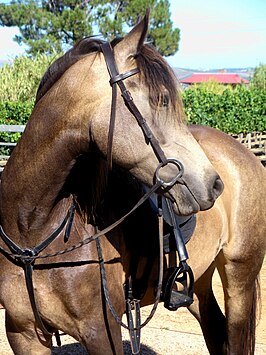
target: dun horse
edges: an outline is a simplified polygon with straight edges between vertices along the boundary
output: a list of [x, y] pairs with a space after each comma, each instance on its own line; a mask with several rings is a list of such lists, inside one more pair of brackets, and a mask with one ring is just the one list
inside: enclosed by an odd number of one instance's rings
[[[253, 157], [235, 142], [230, 141], [223, 145], [224, 135], [199, 128], [191, 132], [183, 120], [181, 104], [177, 99], [176, 85], [172, 72], [157, 52], [143, 43], [147, 30], [147, 15], [125, 38], [112, 45], [118, 73], [114, 75], [101, 41], [86, 38], [53, 65], [43, 78], [31, 118], [3, 173], [0, 189], [1, 251], [0, 301], [6, 309], [6, 329], [9, 342], [15, 354], [50, 354], [51, 338], [55, 330], [64, 331], [83, 343], [90, 354], [123, 354], [120, 328], [105, 304], [100, 276], [97, 248], [94, 241], [67, 253], [58, 255], [57, 251], [81, 242], [119, 217], [137, 194], [131, 185], [115, 178], [116, 193], [113, 199], [109, 197], [114, 191], [103, 200], [106, 181], [106, 155], [109, 167], [112, 162], [150, 188], [158, 178], [168, 184], [167, 188], [159, 184], [157, 190], [175, 202], [175, 212], [180, 215], [188, 215], [211, 208], [224, 188], [216, 169], [227, 184], [224, 197], [218, 199], [213, 210], [199, 213], [197, 228], [189, 244], [191, 262], [196, 278], [195, 291], [197, 297], [191, 309], [202, 325], [204, 335], [211, 353], [240, 354], [247, 338], [254, 343], [248, 315], [254, 309], [255, 281], [261, 265], [265, 248], [265, 216], [259, 214], [265, 207], [265, 173]], [[130, 260], [134, 260], [133, 251], [140, 250], [138, 258], [140, 262], [151, 259], [154, 263], [142, 303], [153, 302], [154, 292], [153, 278], [157, 278], [157, 248], [154, 241], [154, 216], [147, 204], [125, 224], [110, 232], [106, 238], [101, 237], [110, 297], [120, 319], [125, 310], [123, 283], [130, 275]], [[210, 280], [216, 263], [221, 274], [226, 294], [226, 319], [218, 310], [211, 289]], [[147, 124], [141, 129], [135, 119], [136, 113], [127, 99], [128, 90], [115, 101], [109, 82], [113, 85], [124, 81]], [[141, 216], [146, 219], [135, 235], [126, 225], [136, 224]], [[116, 102], [116, 120], [111, 120], [114, 129], [109, 129], [111, 101]], [[252, 188], [251, 177], [261, 183], [261, 191]], [[219, 160], [212, 155], [214, 144], [219, 154]], [[51, 255], [45, 259], [37, 259], [44, 254]], [[212, 165], [196, 140], [202, 145]], [[146, 237], [153, 242], [149, 245], [144, 241]], [[206, 253], [197, 255], [205, 247]], [[142, 235], [141, 244], [135, 244]]]

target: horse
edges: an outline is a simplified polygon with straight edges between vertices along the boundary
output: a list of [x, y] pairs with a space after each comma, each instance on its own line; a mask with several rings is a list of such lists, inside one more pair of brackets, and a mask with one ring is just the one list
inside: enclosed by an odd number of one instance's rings
[[[109, 205], [108, 214], [97, 216], [97, 206], [101, 205], [102, 194], [107, 182], [107, 171], [113, 164], [123, 168], [147, 187], [172, 200], [176, 214], [189, 215], [211, 208], [223, 190], [223, 184], [218, 174], [189, 130], [184, 119], [182, 106], [177, 92], [175, 76], [158, 52], [144, 42], [148, 27], [148, 11], [144, 18], [122, 39], [112, 42], [112, 46], [94, 38], [84, 39], [51, 66], [45, 74], [38, 91], [34, 108], [28, 123], [2, 174], [0, 189], [0, 220], [1, 250], [0, 301], [5, 309], [7, 338], [15, 354], [51, 354], [51, 338], [57, 329], [72, 336], [84, 345], [90, 354], [122, 354], [121, 330], [104, 302], [97, 249], [94, 238], [89, 244], [88, 236], [97, 235], [101, 224], [97, 221], [104, 217], [104, 224], [121, 210]], [[120, 319], [125, 311], [123, 283], [129, 272], [128, 253], [121, 227], [115, 231], [111, 231], [102, 241], [110, 295]], [[123, 92], [121, 97], [115, 96], [117, 84]], [[80, 247], [70, 248], [73, 244]]]
[[[141, 266], [149, 265], [150, 273], [141, 305], [149, 304], [154, 301], [154, 280], [158, 275], [158, 249], [152, 237], [148, 247], [137, 248], [135, 241], [142, 236], [142, 241], [155, 233], [156, 219], [147, 202], [131, 214], [132, 219], [112, 230], [105, 226], [119, 218], [131, 200], [135, 200], [139, 189], [132, 190], [137, 181], [173, 201], [174, 211], [177, 215], [188, 216], [197, 213], [198, 219], [196, 230], [188, 245], [190, 260], [195, 276], [195, 299], [190, 309], [200, 322], [209, 350], [218, 353], [240, 353], [247, 338], [255, 338], [247, 326], [249, 312], [255, 308], [255, 282], [265, 251], [263, 216], [259, 214], [265, 204], [265, 172], [243, 148], [220, 133], [201, 128], [191, 128], [185, 122], [181, 101], [178, 95], [174, 73], [156, 50], [144, 43], [148, 27], [148, 13], [123, 39], [112, 42], [112, 48], [93, 38], [82, 40], [48, 69], [41, 82], [33, 111], [22, 137], [13, 152], [2, 174], [0, 189], [1, 251], [0, 302], [5, 307], [7, 338], [15, 354], [50, 354], [52, 337], [56, 329], [67, 333], [83, 344], [90, 354], [123, 354], [120, 325], [107, 307], [102, 285], [96, 239], [87, 237], [105, 233], [101, 240], [110, 298], [120, 320], [125, 310], [123, 283], [131, 273], [130, 260], [138, 259], [137, 271], [141, 274]], [[219, 312], [212, 293], [210, 281], [215, 265], [222, 275], [226, 294], [226, 318]], [[123, 185], [119, 177], [116, 189], [111, 189], [115, 199], [108, 200], [112, 176], [108, 171], [112, 164], [133, 176], [135, 184], [126, 184], [127, 190], [121, 189]], [[219, 168], [224, 181], [229, 180], [223, 201], [223, 183], [218, 173]], [[204, 245], [208, 249], [203, 260], [197, 255]], [[213, 146], [217, 144], [220, 156], [220, 160], [213, 156]], [[122, 98], [114, 95], [116, 84], [122, 89]], [[135, 228], [141, 216], [146, 228]], [[250, 237], [250, 225], [254, 232], [253, 241]], [[248, 221], [245, 213], [247, 209], [252, 219]], [[258, 180], [261, 184], [261, 192], [255, 184]], [[232, 202], [233, 195], [237, 200]]]

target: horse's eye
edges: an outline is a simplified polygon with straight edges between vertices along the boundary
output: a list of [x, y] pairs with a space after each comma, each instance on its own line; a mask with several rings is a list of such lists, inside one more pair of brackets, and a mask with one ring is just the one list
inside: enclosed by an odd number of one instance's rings
[[162, 102], [163, 106], [168, 106], [170, 101], [169, 95], [168, 94], [164, 94], [163, 97], [163, 98]]
[[161, 107], [168, 107], [170, 102], [170, 98], [168, 93], [164, 93], [160, 95], [160, 101], [159, 103]]

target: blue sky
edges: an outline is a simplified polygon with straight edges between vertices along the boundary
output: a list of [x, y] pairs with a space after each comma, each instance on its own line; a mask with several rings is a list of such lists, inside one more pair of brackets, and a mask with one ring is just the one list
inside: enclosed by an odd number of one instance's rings
[[175, 67], [192, 68], [199, 69], [232, 67], [235, 68], [242, 67], [257, 66], [261, 63], [266, 64], [266, 0], [223, 0], [219, 2], [214, 0], [171, 0], [171, 5], [172, 19], [174, 23], [181, 31], [181, 38], [179, 50], [176, 55], [168, 60], [171, 65]]
[[[167, 59], [170, 64], [175, 67], [198, 69], [253, 67], [257, 66], [261, 63], [266, 64], [266, 0], [223, 0], [220, 3], [214, 0], [170, 0], [171, 6], [172, 19], [175, 27], [179, 27], [181, 36], [179, 50], [176, 55]], [[18, 31], [16, 28], [6, 28], [0, 27], [0, 60], [6, 60], [10, 59], [16, 55], [23, 53], [23, 48], [16, 44], [12, 39]], [[6, 0], [0, 0], [0, 2], [9, 2]]]

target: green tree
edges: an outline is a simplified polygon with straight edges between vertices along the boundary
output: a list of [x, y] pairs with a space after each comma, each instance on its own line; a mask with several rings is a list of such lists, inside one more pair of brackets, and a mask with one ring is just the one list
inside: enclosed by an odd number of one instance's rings
[[148, 40], [165, 56], [173, 55], [178, 50], [179, 34], [179, 29], [173, 28], [173, 24], [170, 18], [169, 0], [128, 0], [120, 1], [90, 0], [14, 0], [9, 5], [5, 4], [0, 4], [0, 26], [17, 26], [20, 31], [20, 35], [15, 37], [15, 41], [28, 46], [27, 53], [34, 55], [39, 52], [49, 54], [55, 51], [61, 51], [83, 37], [101, 33], [105, 39], [109, 40], [115, 37], [124, 35], [128, 28], [134, 25], [139, 15], [143, 15], [147, 8], [151, 8], [150, 29]]
[[259, 89], [266, 91], [266, 64], [260, 64], [257, 68], [256, 66], [254, 73], [252, 81], [252, 85]]

